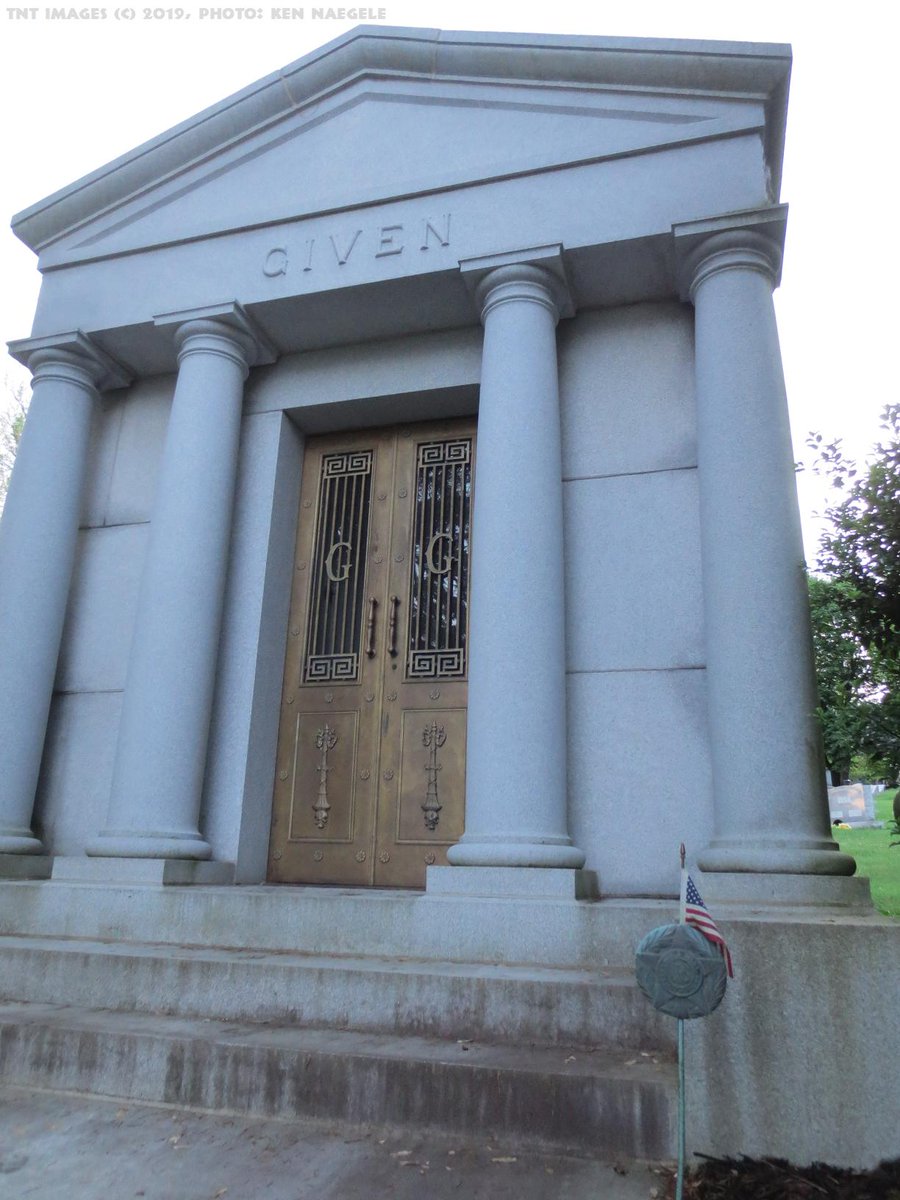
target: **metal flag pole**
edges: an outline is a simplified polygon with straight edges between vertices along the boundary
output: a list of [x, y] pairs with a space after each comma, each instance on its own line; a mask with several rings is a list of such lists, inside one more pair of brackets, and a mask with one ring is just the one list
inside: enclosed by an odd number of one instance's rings
[[724, 941], [686, 870], [684, 844], [680, 848], [681, 881], [678, 923], [655, 928], [641, 939], [635, 954], [636, 981], [642, 992], [657, 1010], [677, 1018], [678, 1088], [678, 1156], [675, 1200], [682, 1200], [683, 1194], [686, 1152], [686, 1100], [684, 1020], [707, 1016], [715, 1010], [724, 998], [728, 975], [732, 974], [730, 956]]
[[[677, 1019], [678, 1090], [678, 1155], [675, 1200], [682, 1200], [686, 1146], [686, 1124], [684, 1030], [684, 1018]], [[685, 863], [686, 855], [685, 844], [680, 843], [680, 887], [679, 924], [684, 925], [686, 921], [686, 893], [687, 875]]]

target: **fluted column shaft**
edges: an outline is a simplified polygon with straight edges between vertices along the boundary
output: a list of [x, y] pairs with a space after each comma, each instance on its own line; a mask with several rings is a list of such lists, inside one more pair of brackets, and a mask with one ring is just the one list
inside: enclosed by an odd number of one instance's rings
[[96, 365], [77, 353], [46, 348], [32, 353], [28, 364], [33, 373], [33, 393], [0, 525], [0, 794], [0, 853], [40, 853], [43, 847], [31, 832], [33, 809], [77, 543], [92, 416], [100, 373]]
[[691, 296], [696, 310], [696, 381], [701, 530], [709, 708], [715, 807], [715, 836], [697, 860], [704, 871], [852, 874], [854, 863], [832, 841], [825, 793], [806, 579], [789, 422], [772, 294], [780, 261], [779, 247], [761, 233], [746, 230], [713, 235], [696, 250], [688, 266]]
[[87, 849], [91, 855], [208, 859], [211, 848], [197, 831], [214, 686], [237, 465], [244, 382], [253, 348], [248, 337], [223, 323], [204, 319], [182, 324], [176, 336], [179, 369], [153, 513], [128, 667], [107, 827]]
[[548, 271], [525, 264], [495, 268], [480, 282], [476, 294], [484, 327], [473, 543], [467, 750], [466, 833], [447, 855], [451, 865], [581, 867], [585, 856], [573, 846], [567, 830], [565, 652], [562, 489], [556, 334], [559, 311], [556, 281]]

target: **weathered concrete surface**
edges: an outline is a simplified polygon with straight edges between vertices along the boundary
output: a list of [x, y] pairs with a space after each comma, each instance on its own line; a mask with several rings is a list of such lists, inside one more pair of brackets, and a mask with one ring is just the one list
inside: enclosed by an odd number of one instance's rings
[[101, 942], [95, 940], [0, 937], [0, 1000], [56, 1004], [235, 1021], [270, 1022], [328, 1028], [455, 1039], [465, 1038], [502, 1044], [581, 1045], [609, 1049], [675, 1051], [675, 1023], [648, 1004], [636, 986], [633, 969], [605, 967], [592, 970], [502, 966], [498, 964], [444, 964], [410, 960], [274, 953], [248, 950]]
[[767, 919], [727, 920], [727, 905], [715, 913], [734, 953], [735, 975], [723, 1004], [709, 1018], [686, 1023], [687, 1109], [692, 1114], [693, 1146], [709, 1154], [783, 1157], [801, 1164], [822, 1161], [866, 1170], [897, 1156], [900, 1065], [893, 1050], [900, 1042], [900, 922], [886, 918], [862, 919], [850, 915], [788, 921], [775, 912]]
[[23, 880], [0, 883], [0, 934], [242, 948], [340, 956], [404, 957], [441, 962], [525, 964], [592, 969], [632, 963], [635, 945], [650, 928], [677, 918], [677, 900], [590, 901], [440, 896], [404, 891], [318, 887], [288, 888], [270, 885], [198, 888], [119, 884], [90, 884], [55, 879], [51, 885]]
[[589, 1159], [521, 1151], [494, 1137], [489, 1128], [477, 1137], [452, 1139], [367, 1127], [337, 1129], [330, 1125], [171, 1110], [167, 1108], [2, 1087], [0, 1091], [0, 1197], [18, 1200], [96, 1200], [100, 1197], [153, 1200], [362, 1200], [459, 1200], [547, 1200], [643, 1200], [663, 1182], [653, 1166], [626, 1164], [618, 1166]]
[[396, 1124], [408, 1128], [468, 1136], [490, 1129], [521, 1145], [646, 1160], [672, 1156], [675, 1151], [675, 1067], [653, 1056], [563, 1048], [517, 1047], [284, 1026], [200, 1020], [32, 1004], [0, 1007], [0, 1059], [5, 1083], [178, 1105], [186, 1108], [269, 1116]]

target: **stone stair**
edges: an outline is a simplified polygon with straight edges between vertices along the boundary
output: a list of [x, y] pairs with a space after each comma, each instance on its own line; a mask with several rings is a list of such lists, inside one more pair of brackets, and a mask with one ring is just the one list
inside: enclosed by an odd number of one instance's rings
[[632, 1062], [623, 1055], [562, 1048], [515, 1047], [281, 1025], [167, 1017], [36, 1004], [0, 1006], [0, 1053], [4, 1082], [211, 1110], [290, 1118], [303, 1117], [440, 1130], [462, 1136], [479, 1132], [533, 1145], [616, 1158], [651, 1159], [672, 1155], [672, 1066], [647, 1056]]
[[89, 1007], [101, 1000], [103, 1008], [122, 1012], [143, 1011], [180, 1017], [213, 1017], [230, 1021], [253, 1021], [390, 1034], [399, 1029], [414, 1036], [485, 1041], [507, 1044], [584, 1045], [632, 1052], [650, 1046], [667, 1048], [669, 1025], [637, 992], [632, 973], [623, 968], [573, 969], [437, 963], [365, 958], [338, 958], [258, 951], [6, 936], [0, 939], [0, 999]]
[[[462, 1134], [482, 1129], [506, 1138], [610, 1158], [667, 1158], [674, 1154], [675, 1108], [674, 1023], [656, 1013], [638, 992], [631, 967], [635, 939], [670, 916], [666, 905], [605, 902], [534, 905], [482, 900], [434, 902], [413, 893], [367, 895], [330, 889], [178, 888], [18, 882], [0, 885], [0, 1077], [4, 1082], [216, 1110], [412, 1126]], [[522, 923], [521, 963], [493, 961], [489, 920], [514, 916]], [[166, 929], [169, 942], [150, 941], [145, 933]]]

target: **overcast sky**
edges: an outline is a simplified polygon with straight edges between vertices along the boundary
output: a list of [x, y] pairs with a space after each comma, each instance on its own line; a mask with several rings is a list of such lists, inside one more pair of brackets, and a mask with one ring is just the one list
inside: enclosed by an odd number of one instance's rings
[[[794, 55], [782, 197], [791, 206], [783, 278], [776, 300], [797, 458], [809, 429], [844, 438], [849, 451], [863, 455], [878, 435], [878, 414], [883, 405], [897, 400], [898, 276], [900, 257], [888, 212], [896, 209], [896, 69], [890, 4], [867, 0], [848, 5], [756, 1], [749, 3], [639, 0], [603, 4], [462, 2], [386, 3], [369, 9], [386, 15], [378, 24], [643, 37], [675, 37], [792, 43]], [[144, 4], [138, 4], [134, 21], [115, 20], [116, 0], [96, 19], [49, 20], [43, 0], [30, 18], [16, 17], [21, 8], [0, 7], [0, 73], [5, 150], [0, 191], [4, 219], [189, 116], [352, 28], [358, 20], [312, 19], [313, 6], [303, 4], [304, 20], [275, 21], [264, 3], [262, 20], [200, 20], [200, 5], [189, 0], [181, 6], [188, 19], [141, 20]], [[39, 281], [32, 253], [5, 229], [0, 236], [0, 336], [3, 342], [29, 334]], [[800, 482], [808, 558], [813, 559], [817, 534], [811, 513], [823, 504], [823, 491], [811, 475]], [[3, 373], [19, 379], [28, 376], [9, 359]]]

